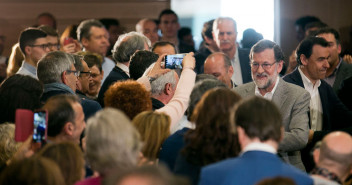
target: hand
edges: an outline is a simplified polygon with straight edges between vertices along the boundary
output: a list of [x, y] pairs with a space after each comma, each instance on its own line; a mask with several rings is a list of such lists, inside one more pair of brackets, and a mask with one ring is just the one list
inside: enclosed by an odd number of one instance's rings
[[194, 54], [195, 53], [191, 52], [187, 54], [186, 55], [183, 59], [182, 64], [183, 68], [189, 68], [193, 70], [195, 67], [195, 61]]
[[81, 51], [81, 47], [77, 40], [73, 40], [73, 42], [63, 46], [62, 49], [64, 52], [69, 53], [75, 53], [79, 51]]
[[346, 55], [348, 54], [344, 55], [343, 59], [346, 63], [351, 64], [352, 64], [352, 56], [350, 55]]
[[24, 158], [27, 158], [31, 156], [37, 151], [40, 149], [41, 145], [41, 143], [33, 143], [32, 136], [33, 135], [30, 135], [25, 142], [23, 142], [21, 146], [18, 149], [14, 155], [7, 163], [8, 164], [13, 160], [20, 160]]
[[167, 54], [162, 54], [164, 55], [159, 56], [158, 60], [155, 62], [154, 66], [147, 75], [147, 76], [152, 78], [156, 78], [170, 71], [170, 69], [164, 69], [161, 67], [161, 63], [164, 58], [164, 56]]
[[309, 143], [311, 143], [313, 139], [314, 133], [314, 131], [310, 129], [309, 132], [308, 144]]

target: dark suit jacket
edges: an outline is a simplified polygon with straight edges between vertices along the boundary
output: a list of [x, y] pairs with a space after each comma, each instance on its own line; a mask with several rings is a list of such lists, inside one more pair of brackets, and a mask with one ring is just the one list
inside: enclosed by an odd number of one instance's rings
[[287, 177], [293, 179], [297, 185], [312, 185], [313, 181], [308, 175], [294, 167], [283, 162], [281, 160], [278, 156], [271, 153], [266, 152], [262, 151], [247, 151], [240, 156], [236, 158], [232, 158], [213, 164], [206, 166], [202, 168], [200, 177], [200, 181], [199, 185], [253, 185], [257, 183], [261, 180], [265, 178], [272, 178], [278, 176]]
[[340, 89], [342, 81], [352, 76], [352, 64], [349, 64], [342, 60], [342, 61], [339, 68], [338, 68], [335, 81], [333, 85], [333, 89], [337, 95], [339, 89]]
[[[250, 50], [246, 49], [238, 48], [238, 52], [239, 56], [241, 69], [242, 75], [243, 83], [251, 82], [252, 81], [250, 63], [249, 58], [249, 54]], [[199, 52], [195, 55], [196, 63], [196, 67], [195, 67], [197, 74], [200, 74], [204, 73], [204, 63], [206, 59], [211, 53], [206, 47], [205, 49], [199, 50]]]
[[[86, 99], [84, 98], [80, 98], [81, 102], [80, 102], [83, 109], [84, 114], [85, 116], [85, 120], [92, 116], [98, 111], [102, 109], [99, 103], [93, 100]], [[55, 90], [53, 91], [49, 91], [43, 94], [41, 98], [41, 102], [45, 103], [49, 98], [56, 95], [65, 94], [70, 94], [66, 91]]]
[[185, 128], [182, 129], [177, 131], [166, 139], [162, 145], [159, 154], [159, 161], [164, 163], [170, 170], [171, 172], [174, 168], [175, 164], [175, 162], [180, 151], [185, 145], [184, 138], [184, 134], [190, 129], [185, 127]]
[[[333, 90], [330, 85], [323, 80], [321, 80], [321, 84], [318, 89], [321, 101], [323, 112], [323, 120], [322, 131], [315, 131], [313, 138], [313, 143], [320, 140], [328, 133], [325, 131], [329, 131], [341, 129], [348, 127], [352, 122], [352, 115], [350, 111], [344, 105], [339, 99]], [[304, 88], [303, 80], [297, 68], [296, 70], [282, 78], [286, 81], [300, 86]]]
[[249, 57], [250, 50], [248, 49], [244, 49], [238, 48], [238, 52], [240, 61], [242, 75], [243, 83], [244, 84], [252, 81], [251, 72], [250, 62]]
[[349, 77], [349, 78], [343, 81], [341, 85], [341, 88], [338, 93], [338, 96], [343, 103], [352, 111], [352, 77]]
[[99, 102], [102, 107], [104, 107], [104, 95], [105, 93], [112, 84], [118, 81], [126, 80], [129, 79], [129, 76], [120, 68], [116, 66], [115, 66], [111, 72], [109, 74], [102, 85], [102, 86], [99, 92], [97, 101]]

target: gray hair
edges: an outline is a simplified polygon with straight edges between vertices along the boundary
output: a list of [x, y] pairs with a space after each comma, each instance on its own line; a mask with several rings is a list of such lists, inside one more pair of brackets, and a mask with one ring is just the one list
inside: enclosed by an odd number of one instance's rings
[[86, 132], [87, 137], [86, 142], [86, 156], [89, 163], [92, 167], [92, 169], [97, 170], [100, 174], [104, 175], [116, 167], [123, 168], [128, 168], [136, 165], [139, 153], [141, 149], [140, 135], [134, 127], [128, 117], [119, 110], [111, 108], [104, 108], [88, 120]]
[[213, 24], [213, 30], [214, 32], [217, 28], [220, 21], [228, 20], [233, 22], [234, 26], [234, 30], [237, 34], [237, 26], [236, 22], [233, 18], [229, 17], [220, 17], [216, 19], [215, 20]]
[[84, 68], [82, 63], [83, 57], [84, 56], [82, 56], [75, 54], [70, 54], [73, 56], [74, 60], [74, 65], [77, 71], [84, 71]]
[[74, 59], [71, 54], [66, 53], [61, 51], [54, 51], [46, 54], [43, 58], [39, 60], [37, 68], [37, 74], [39, 81], [40, 81], [44, 84], [52, 83], [57, 82], [62, 83], [61, 76], [64, 71], [72, 69], [71, 68], [72, 64], [74, 64]]
[[138, 50], [145, 50], [145, 44], [147, 44], [149, 48], [150, 46], [151, 48], [151, 42], [147, 37], [140, 33], [136, 32], [131, 32], [124, 34], [119, 36], [119, 37], [114, 46], [112, 52], [112, 56], [115, 61], [122, 63], [130, 61], [130, 57]]
[[151, 95], [153, 96], [162, 94], [163, 90], [165, 89], [165, 85], [168, 83], [169, 83], [173, 86], [171, 87], [175, 87], [176, 85], [175, 71], [171, 70], [165, 74], [158, 77], [158, 78], [151, 82]]
[[77, 28], [77, 38], [81, 43], [82, 38], [85, 38], [89, 40], [91, 33], [90, 34], [91, 27], [95, 27], [104, 28], [104, 26], [100, 21], [93, 19], [88, 19], [90, 20], [85, 20], [81, 22]]

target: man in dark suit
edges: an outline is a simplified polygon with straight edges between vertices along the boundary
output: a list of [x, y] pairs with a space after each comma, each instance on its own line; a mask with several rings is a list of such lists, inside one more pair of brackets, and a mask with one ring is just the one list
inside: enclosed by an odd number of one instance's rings
[[236, 158], [229, 159], [203, 167], [201, 171], [200, 185], [211, 185], [215, 184], [224, 185], [252, 185], [265, 178], [280, 176], [290, 178], [294, 180], [297, 185], [306, 185], [313, 184], [312, 180], [308, 175], [292, 166], [285, 163], [277, 156], [277, 151], [279, 146], [279, 142], [283, 139], [283, 135], [284, 129], [282, 123], [282, 116], [277, 106], [270, 101], [263, 98], [255, 96], [246, 100], [239, 104], [233, 115], [233, 121], [235, 124], [239, 142], [242, 150], [242, 154]]
[[104, 107], [104, 94], [109, 87], [117, 81], [126, 80], [130, 78], [129, 71], [129, 67], [130, 57], [138, 50], [149, 50], [150, 45], [150, 40], [141, 33], [134, 32], [130, 32], [119, 36], [113, 50], [113, 57], [116, 62], [116, 65], [107, 77], [102, 85], [97, 99], [101, 106]]
[[333, 87], [333, 90], [337, 93], [341, 86], [342, 81], [352, 76], [352, 64], [349, 64], [342, 60], [343, 59], [338, 56], [341, 52], [341, 46], [339, 33], [334, 29], [332, 28], [327, 27], [325, 28], [319, 29], [316, 33], [315, 31], [315, 36], [324, 38], [329, 44], [328, 47], [330, 55], [330, 57], [328, 60], [330, 67], [326, 70], [325, 80], [329, 85]]
[[249, 49], [242, 49], [237, 47], [236, 39], [237, 37], [237, 31], [236, 22], [232, 18], [228, 17], [219, 17], [214, 21], [213, 26], [213, 37], [220, 51], [224, 53], [231, 59], [231, 63], [234, 70], [234, 72], [231, 79], [236, 85], [240, 85], [252, 81], [250, 68], [249, 55]]
[[284, 77], [285, 81], [298, 85], [306, 89], [311, 94], [310, 109], [310, 126], [309, 143], [305, 150], [302, 151], [302, 159], [308, 172], [314, 167], [312, 160], [308, 159], [310, 149], [314, 146], [315, 143], [323, 138], [329, 131], [333, 130], [346, 128], [351, 123], [352, 117], [351, 113], [338, 98], [329, 84], [323, 80], [326, 76], [326, 72], [329, 67], [329, 59], [331, 56], [329, 52], [329, 44], [325, 39], [317, 37], [308, 37], [300, 43], [296, 51], [298, 65], [300, 66], [290, 74]]

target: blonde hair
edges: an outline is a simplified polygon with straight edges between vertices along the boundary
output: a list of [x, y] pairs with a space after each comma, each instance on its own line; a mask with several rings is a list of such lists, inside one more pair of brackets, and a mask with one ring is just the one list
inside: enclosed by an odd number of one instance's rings
[[10, 123], [2, 123], [4, 124], [0, 124], [0, 162], [1, 164], [4, 163], [12, 157], [17, 150], [21, 144], [22, 143], [16, 143], [14, 139], [15, 131], [15, 125]]
[[151, 111], [146, 111], [139, 114], [133, 119], [132, 123], [137, 129], [141, 135], [141, 139], [144, 143], [142, 150], [143, 155], [149, 159], [149, 160], [153, 160], [157, 159], [157, 158], [161, 145], [170, 134], [170, 126], [171, 120], [169, 116], [163, 113], [159, 113]]

